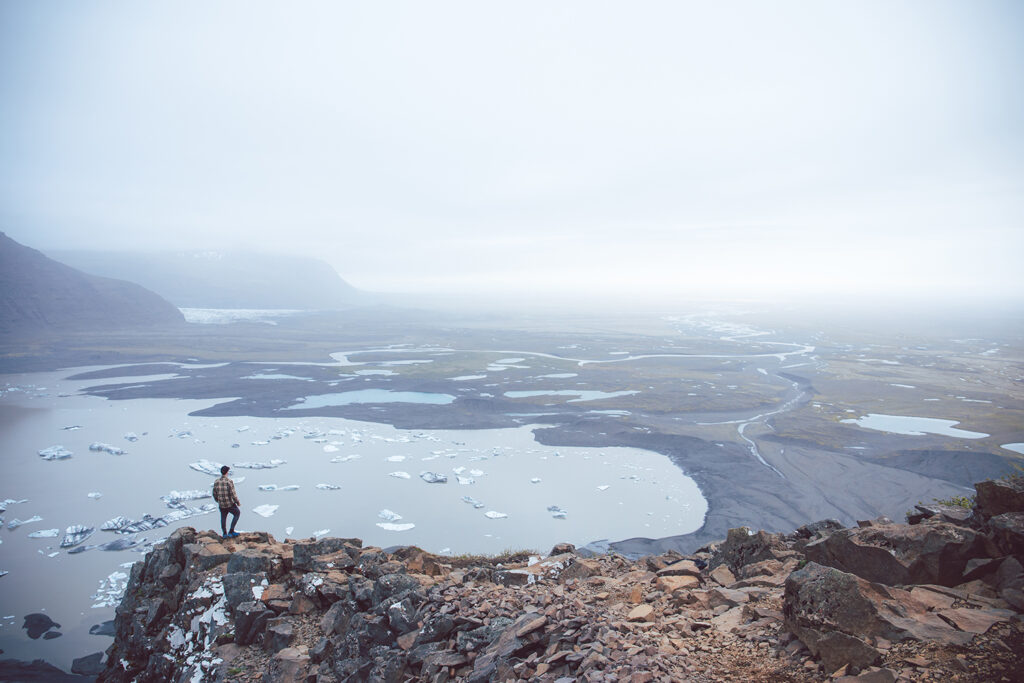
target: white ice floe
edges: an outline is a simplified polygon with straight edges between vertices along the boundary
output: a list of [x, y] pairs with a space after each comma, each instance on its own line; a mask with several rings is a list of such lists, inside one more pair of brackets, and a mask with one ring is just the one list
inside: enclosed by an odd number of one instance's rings
[[123, 437], [126, 440], [130, 442], [136, 442], [139, 438], [137, 434], [133, 432], [126, 432]]
[[236, 431], [241, 433], [247, 431], [251, 428], [247, 425], [244, 426], [241, 426], [236, 429]]
[[391, 462], [402, 462], [406, 460], [408, 456], [402, 455], [396, 455], [392, 456], [386, 457], [386, 461]]
[[399, 524], [387, 522], [380, 522], [375, 525], [385, 530], [398, 532], [410, 530], [416, 526], [412, 523], [403, 523]]
[[553, 518], [565, 519], [567, 516], [567, 510], [557, 505], [547, 506], [547, 510], [552, 513]]
[[[331, 444], [327, 444], [322, 447], [323, 452], [331, 453], [332, 452], [336, 452], [340, 449], [336, 446]], [[338, 459], [334, 461], [339, 461]]]
[[273, 459], [266, 462], [241, 462], [232, 464], [232, 468], [247, 469], [268, 469], [275, 468], [287, 462], [286, 460], [277, 459]]
[[316, 488], [320, 490], [340, 490], [340, 486], [333, 484], [321, 483], [316, 485]]
[[77, 430], [84, 428], [80, 425], [67, 425], [62, 428], [62, 430], [68, 431], [72, 431]]
[[89, 450], [96, 452], [106, 452], [112, 455], [124, 455], [126, 451], [118, 447], [108, 444], [100, 442], [95, 442], [89, 445]]
[[427, 483], [440, 484], [447, 483], [447, 476], [445, 475], [429, 471], [422, 471], [419, 476]]
[[212, 497], [211, 491], [205, 490], [187, 490], [181, 491], [173, 490], [161, 498], [168, 506], [175, 507], [175, 503], [182, 501], [202, 499]]
[[508, 514], [495, 511], [488, 511], [484, 513], [487, 518], [494, 519], [500, 519], [507, 518]]
[[530, 483], [536, 484], [541, 483], [542, 479], [538, 477], [534, 477], [530, 479]]
[[59, 529], [48, 529], [34, 532], [28, 534], [28, 538], [53, 538], [58, 536], [60, 532]]
[[44, 519], [37, 515], [33, 516], [33, 517], [23, 520], [16, 518], [8, 522], [7, 526], [9, 530], [13, 530], [25, 524], [41, 521]]
[[279, 505], [262, 504], [253, 508], [253, 512], [263, 517], [267, 518], [273, 515], [279, 507]]
[[0, 577], [6, 576], [9, 572], [10, 571], [4, 570], [0, 570]]
[[477, 477], [484, 476], [484, 472], [482, 470], [478, 469], [471, 469], [469, 473], [472, 476]]
[[479, 509], [484, 507], [485, 505], [481, 502], [470, 496], [464, 496], [460, 499], [465, 503], [473, 505], [474, 508]]
[[313, 537], [317, 539], [321, 538], [325, 536], [330, 533], [330, 528], [324, 528], [326, 529], [321, 529], [313, 533]]
[[72, 452], [61, 445], [56, 445], [38, 451], [38, 455], [45, 460], [61, 460], [70, 458], [73, 454]]
[[194, 470], [217, 477], [221, 476], [220, 469], [222, 467], [222, 463], [212, 461], [205, 459], [200, 460], [189, 464], [189, 467]]
[[94, 608], [115, 607], [121, 603], [128, 581], [128, 574], [124, 572], [114, 572], [105, 579], [100, 581], [98, 589], [96, 593], [89, 597], [96, 601], [91, 607]]
[[460, 475], [456, 475], [458, 484], [461, 485], [470, 485], [475, 484], [476, 480], [471, 477], [465, 477]]
[[463, 466], [460, 466], [452, 468], [452, 470], [456, 475], [460, 475], [464, 473], [465, 472], [467, 468]]
[[358, 454], [351, 454], [346, 456], [337, 456], [332, 458], [330, 462], [335, 463], [339, 463], [348, 462], [357, 459], [362, 456]]
[[259, 485], [258, 489], [262, 491], [292, 491], [297, 490], [301, 487], [295, 484], [291, 485], [279, 486], [275, 484], [266, 484], [264, 485]]
[[285, 528], [285, 533], [286, 535], [290, 535], [294, 532], [294, 528], [293, 526], [289, 526]]
[[402, 471], [389, 472], [389, 476], [396, 478], [403, 479], [409, 479], [412, 477], [409, 473]]
[[600, 485], [596, 487], [598, 491], [603, 491], [607, 490], [610, 486], [608, 485]]
[[102, 493], [100, 492], [89, 492], [86, 496], [92, 499], [97, 500], [102, 497]]
[[383, 509], [378, 512], [378, 517], [386, 521], [391, 522], [397, 521], [402, 519], [402, 516], [388, 509]]
[[109, 531], [117, 531], [127, 526], [132, 523], [132, 520], [124, 516], [118, 516], [105, 522], [101, 527], [102, 530]]
[[65, 548], [73, 547], [80, 544], [95, 532], [95, 527], [88, 527], [84, 525], [73, 525], [66, 528], [64, 537], [60, 543], [60, 547]]

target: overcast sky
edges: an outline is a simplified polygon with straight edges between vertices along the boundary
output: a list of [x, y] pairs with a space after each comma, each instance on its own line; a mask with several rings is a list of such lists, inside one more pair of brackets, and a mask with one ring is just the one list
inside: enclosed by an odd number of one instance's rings
[[708, 295], [784, 290], [936, 293], [968, 291], [1024, 295], [1024, 3], [981, 0], [898, 2], [365, 2], [6, 2], [0, 2], [0, 230], [38, 249], [253, 249], [319, 256], [357, 287], [381, 291], [537, 290]]

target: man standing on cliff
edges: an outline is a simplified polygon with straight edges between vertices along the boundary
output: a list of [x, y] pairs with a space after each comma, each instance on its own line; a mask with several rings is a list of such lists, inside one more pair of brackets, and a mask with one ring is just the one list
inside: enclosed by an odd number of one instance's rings
[[[233, 538], [240, 535], [234, 530], [240, 515], [239, 501], [232, 480], [227, 476], [230, 469], [226, 464], [221, 469], [221, 477], [216, 480], [213, 485], [213, 497], [220, 507], [221, 525], [224, 539]], [[226, 526], [226, 521], [229, 513], [233, 516], [229, 532]]]

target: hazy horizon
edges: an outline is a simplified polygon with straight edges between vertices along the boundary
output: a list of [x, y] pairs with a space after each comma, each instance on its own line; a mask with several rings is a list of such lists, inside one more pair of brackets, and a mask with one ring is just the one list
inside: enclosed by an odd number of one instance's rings
[[67, 249], [132, 250], [246, 250], [320, 257], [360, 290], [448, 297], [468, 292], [486, 296], [760, 298], [772, 296], [1024, 299], [1024, 138], [1023, 8], [1014, 2], [806, 3], [650, 3], [627, 7], [604, 3], [518, 4], [513, 8], [454, 2], [341, 7], [331, 4], [179, 3], [172, 6], [55, 2], [0, 5], [0, 231], [43, 252]]

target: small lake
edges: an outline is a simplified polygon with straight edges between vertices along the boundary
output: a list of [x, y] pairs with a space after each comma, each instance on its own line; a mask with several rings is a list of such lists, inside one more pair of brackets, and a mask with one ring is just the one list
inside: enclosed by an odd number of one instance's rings
[[307, 396], [294, 405], [284, 408], [284, 410], [295, 410], [356, 404], [404, 403], [444, 405], [452, 403], [456, 397], [450, 394], [417, 392], [394, 391], [379, 389], [366, 389], [353, 391]]
[[882, 414], [869, 414], [859, 418], [855, 418], [840, 420], [844, 423], [853, 424], [869, 429], [904, 435], [922, 436], [929, 434], [968, 439], [988, 438], [989, 434], [964, 430], [954, 427], [960, 423], [954, 420], [908, 416], [898, 416]]
[[521, 398], [545, 396], [576, 396], [567, 402], [583, 402], [636, 394], [640, 392], [631, 390], [611, 392], [607, 392], [592, 390], [535, 390], [533, 391], [512, 391], [504, 392], [505, 396], [511, 398]]

